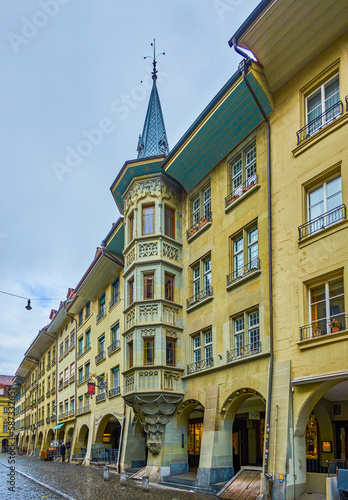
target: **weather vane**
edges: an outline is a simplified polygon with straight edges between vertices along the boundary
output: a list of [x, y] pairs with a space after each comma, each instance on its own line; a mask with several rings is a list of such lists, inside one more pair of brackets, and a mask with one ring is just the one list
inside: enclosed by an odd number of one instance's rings
[[153, 62], [153, 66], [152, 79], [157, 79], [157, 72], [158, 72], [156, 68], [157, 62], [156, 58], [157, 58], [161, 55], [165, 55], [165, 52], [161, 53], [156, 55], [155, 42], [155, 38], [151, 44], [151, 45], [153, 48], [153, 56], [144, 56], [144, 59], [151, 58]]

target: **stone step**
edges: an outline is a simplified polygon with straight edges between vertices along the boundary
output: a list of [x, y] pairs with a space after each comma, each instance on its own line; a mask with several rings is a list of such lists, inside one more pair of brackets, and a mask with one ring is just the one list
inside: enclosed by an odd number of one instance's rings
[[191, 486], [195, 487], [196, 485], [196, 480], [182, 477], [179, 477], [182, 475], [175, 475], [171, 476], [164, 476], [162, 480], [164, 484], [169, 482], [172, 483], [185, 485], [187, 486]]

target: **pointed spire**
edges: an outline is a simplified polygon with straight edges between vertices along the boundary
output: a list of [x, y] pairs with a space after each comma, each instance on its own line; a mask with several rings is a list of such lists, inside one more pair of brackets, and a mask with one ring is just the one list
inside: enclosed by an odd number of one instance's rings
[[153, 67], [152, 76], [153, 84], [146, 116], [142, 135], [139, 136], [137, 151], [138, 151], [138, 158], [148, 157], [158, 155], [167, 155], [169, 151], [168, 142], [158, 93], [156, 84], [157, 76], [157, 71], [156, 67], [157, 63], [156, 57], [160, 55], [165, 55], [165, 53], [159, 54], [156, 56], [155, 47], [155, 41], [150, 45], [153, 46], [154, 56], [145, 56], [144, 59], [150, 57], [153, 61]]

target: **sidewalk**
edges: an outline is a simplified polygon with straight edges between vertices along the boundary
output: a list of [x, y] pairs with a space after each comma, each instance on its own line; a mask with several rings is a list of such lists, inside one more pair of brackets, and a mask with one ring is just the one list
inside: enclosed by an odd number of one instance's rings
[[[17, 472], [21, 472], [45, 485], [49, 485], [55, 492], [64, 494], [64, 497], [73, 500], [122, 500], [144, 500], [144, 498], [156, 500], [211, 500], [213, 496], [165, 488], [159, 485], [150, 484], [150, 491], [144, 492], [141, 488], [141, 482], [128, 479], [126, 487], [121, 487], [119, 474], [110, 473], [110, 481], [103, 481], [103, 470], [66, 463], [45, 461], [37, 458], [25, 456], [16, 456], [16, 460], [15, 467]], [[0, 454], [0, 464], [1, 472], [6, 469], [2, 466], [7, 464], [8, 454]], [[17, 473], [16, 483], [21, 476]], [[11, 495], [7, 498], [20, 498]], [[21, 496], [21, 500], [26, 497]]]

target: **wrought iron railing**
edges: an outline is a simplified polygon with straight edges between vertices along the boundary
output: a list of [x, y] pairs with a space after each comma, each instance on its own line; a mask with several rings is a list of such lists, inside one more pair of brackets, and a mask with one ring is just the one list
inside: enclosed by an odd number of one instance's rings
[[255, 173], [249, 177], [246, 181], [232, 191], [229, 195], [225, 197], [225, 206], [226, 208], [232, 204], [238, 199], [242, 196], [252, 187], [257, 184], [258, 180], [258, 177], [256, 173]]
[[89, 342], [87, 343], [86, 343], [85, 347], [85, 351], [87, 351], [90, 347], [90, 342]]
[[101, 320], [101, 318], [105, 316], [106, 313], [105, 304], [104, 307], [103, 306], [97, 316], [96, 321], [97, 322]]
[[54, 395], [56, 393], [56, 389], [54, 386], [51, 390], [51, 395]]
[[306, 459], [306, 472], [309, 473], [326, 473], [328, 472], [328, 468], [322, 465], [321, 460], [320, 458], [316, 459]]
[[52, 359], [51, 364], [52, 368], [56, 363], [56, 359], [54, 359], [56, 358]]
[[51, 363], [49, 362], [46, 367], [47, 371], [51, 368]]
[[300, 327], [300, 341], [310, 338], [320, 337], [322, 336], [340, 331], [348, 330], [348, 314], [342, 313], [337, 315], [322, 319], [313, 321], [311, 324]]
[[347, 205], [343, 204], [317, 217], [298, 227], [299, 235], [299, 242], [303, 238], [310, 235], [322, 230], [331, 225], [342, 220], [347, 218], [346, 210], [346, 206]]
[[112, 343], [113, 344], [108, 347], [108, 355], [109, 355], [113, 352], [120, 347], [120, 340], [116, 340], [116, 341]]
[[208, 223], [213, 221], [212, 220], [212, 213], [213, 212], [209, 211], [196, 223], [191, 226], [187, 231], [187, 239], [188, 239], [195, 234]]
[[81, 408], [81, 407], [77, 409], [77, 414], [85, 413], [86, 412], [90, 411], [90, 405], [86, 405], [88, 406], [85, 406]]
[[110, 390], [109, 391], [109, 398], [110, 398], [119, 394], [120, 394], [120, 386], [114, 388]]
[[69, 352], [69, 347], [70, 346], [66, 347], [63, 353], [63, 357], [65, 357]]
[[104, 391], [103, 393], [96, 395], [96, 402], [102, 401], [106, 399], [106, 394]]
[[115, 294], [115, 295], [109, 303], [109, 309], [120, 300], [120, 296], [119, 292]]
[[70, 376], [69, 380], [69, 384], [75, 381], [75, 374], [71, 376]]
[[255, 342], [237, 347], [231, 350], [227, 350], [227, 362], [230, 362], [235, 360], [238, 359], [253, 355], [261, 352], [261, 341], [255, 341]]
[[188, 308], [204, 299], [213, 295], [213, 287], [210, 285], [186, 300], [187, 308]]
[[67, 380], [64, 380], [64, 382], [63, 386], [66, 387], [69, 383], [69, 379], [65, 379]]
[[226, 278], [227, 286], [231, 285], [233, 283], [237, 280], [245, 276], [253, 271], [259, 270], [260, 268], [260, 258], [256, 258], [249, 262], [245, 265], [239, 268], [234, 270], [231, 274], [227, 275]]
[[100, 352], [96, 357], [95, 355], [95, 363], [97, 363], [104, 359], [105, 359], [106, 355], [105, 357], [105, 351]]
[[187, 374], [189, 374], [197, 372], [205, 369], [214, 366], [214, 361], [212, 356], [205, 359], [195, 362], [191, 364], [187, 365]]
[[343, 102], [339, 101], [333, 105], [316, 118], [312, 120], [308, 123], [296, 133], [297, 137], [297, 145], [324, 127], [343, 114]]
[[51, 417], [46, 417], [46, 423], [50, 423], [51, 419]]

